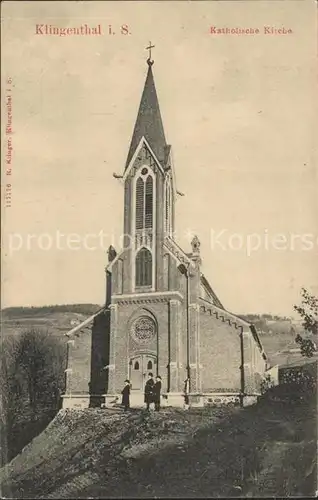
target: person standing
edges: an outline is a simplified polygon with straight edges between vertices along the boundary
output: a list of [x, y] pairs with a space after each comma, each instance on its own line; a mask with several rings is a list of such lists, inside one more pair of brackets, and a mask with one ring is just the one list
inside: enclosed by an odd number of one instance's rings
[[153, 374], [151, 373], [148, 374], [148, 379], [145, 385], [144, 394], [144, 402], [145, 402], [147, 406], [146, 407], [149, 412], [150, 406], [150, 405], [153, 401], [153, 393], [154, 383]]
[[154, 394], [153, 399], [155, 406], [155, 411], [159, 411], [160, 409], [161, 388], [162, 387], [161, 378], [159, 375], [156, 377], [156, 381], [154, 385], [153, 394]]
[[130, 407], [130, 393], [131, 385], [129, 379], [125, 380], [125, 385], [121, 393], [122, 395], [122, 405], [124, 406], [124, 410], [127, 411]]

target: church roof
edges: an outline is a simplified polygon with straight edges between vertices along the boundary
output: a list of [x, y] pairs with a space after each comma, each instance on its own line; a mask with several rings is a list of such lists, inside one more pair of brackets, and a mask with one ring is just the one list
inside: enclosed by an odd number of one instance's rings
[[148, 61], [148, 70], [135, 125], [128, 154], [125, 169], [127, 169], [136, 149], [138, 146], [142, 137], [145, 137], [151, 147], [157, 158], [163, 165], [167, 154], [166, 145], [167, 147], [164, 130], [159, 105], [152, 69], [153, 61]]
[[201, 273], [200, 280], [201, 284], [206, 292], [207, 296], [212, 300], [213, 304], [222, 309], [224, 309], [224, 307], [223, 305], [212, 288], [206, 277]]
[[67, 332], [66, 331], [65, 336], [69, 337], [82, 330], [85, 328], [90, 328], [92, 325], [95, 318], [105, 311], [105, 307], [104, 306], [101, 308], [95, 313], [73, 328]]

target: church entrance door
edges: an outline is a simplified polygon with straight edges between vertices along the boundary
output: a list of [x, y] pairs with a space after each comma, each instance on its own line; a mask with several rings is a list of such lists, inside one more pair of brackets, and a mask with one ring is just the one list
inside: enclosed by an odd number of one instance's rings
[[156, 375], [156, 364], [157, 360], [156, 356], [147, 354], [141, 354], [134, 357], [130, 360], [130, 381], [132, 385], [132, 390], [143, 391], [149, 372], [152, 372], [155, 377]]

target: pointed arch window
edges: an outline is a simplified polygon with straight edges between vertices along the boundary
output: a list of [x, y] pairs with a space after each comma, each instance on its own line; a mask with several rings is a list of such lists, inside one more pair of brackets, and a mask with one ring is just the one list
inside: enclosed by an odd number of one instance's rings
[[146, 248], [141, 248], [136, 256], [136, 274], [135, 272], [136, 285], [137, 287], [144, 286], [152, 286], [152, 255], [150, 251]]
[[[154, 182], [153, 177], [149, 174], [147, 175], [148, 169], [142, 169], [141, 174], [138, 178], [136, 184], [136, 217], [135, 224], [136, 230], [146, 229], [153, 229], [153, 210], [154, 212], [153, 204]], [[147, 174], [142, 174], [145, 170]]]
[[165, 181], [165, 193], [164, 191], [165, 197], [165, 230], [166, 234], [171, 235], [172, 231], [172, 195], [171, 182], [171, 178], [172, 177], [168, 176]]

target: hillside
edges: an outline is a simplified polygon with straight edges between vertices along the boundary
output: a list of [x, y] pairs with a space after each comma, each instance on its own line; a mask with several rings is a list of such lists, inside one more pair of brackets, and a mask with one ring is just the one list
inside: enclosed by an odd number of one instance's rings
[[14, 307], [6, 308], [1, 311], [1, 322], [3, 335], [16, 334], [29, 328], [36, 328], [45, 329], [53, 334], [60, 335], [71, 329], [74, 325], [83, 321], [88, 317], [95, 313], [102, 306], [95, 304], [72, 304], [70, 305], [58, 305], [38, 307]]
[[315, 404], [284, 406], [267, 402], [246, 409], [234, 408], [195, 410], [166, 409], [159, 413], [136, 410], [126, 413], [119, 409], [75, 411], [61, 411], [45, 430], [36, 438], [6, 467], [0, 471], [3, 496], [13, 498], [152, 498], [242, 496], [246, 497], [273, 496], [313, 496], [316, 488], [316, 473], [315, 469], [316, 443]]
[[63, 305], [56, 305], [24, 307], [23, 306], [15, 307], [10, 307], [2, 309], [1, 314], [3, 319], [7, 320], [14, 319], [30, 317], [40, 317], [45, 316], [56, 313], [70, 313], [90, 315], [94, 314], [101, 306], [96, 304], [67, 304]]
[[[28, 427], [29, 417], [19, 397], [18, 403], [19, 415], [13, 435], [21, 434], [24, 438], [11, 456], [23, 449], [7, 466], [0, 470], [2, 497], [19, 498], [80, 498], [189, 496], [196, 497], [237, 495], [241, 492], [242, 496], [277, 496], [310, 495], [313, 490], [313, 463], [315, 455], [316, 407], [293, 404], [287, 408], [270, 402], [251, 408], [210, 408], [185, 411], [167, 408], [161, 412], [148, 414], [141, 410], [133, 410], [127, 414], [118, 409], [75, 411], [62, 411], [49, 423], [55, 412], [42, 415], [39, 422], [32, 421], [32, 429]], [[63, 333], [98, 309], [98, 305], [73, 305], [31, 309], [13, 308], [3, 311], [2, 320], [7, 332], [17, 335], [26, 328], [39, 327], [64, 338]], [[271, 360], [286, 359], [292, 364], [299, 354], [294, 352], [294, 333], [283, 329], [278, 333], [261, 332], [261, 338]], [[25, 446], [28, 440], [42, 432]]]

